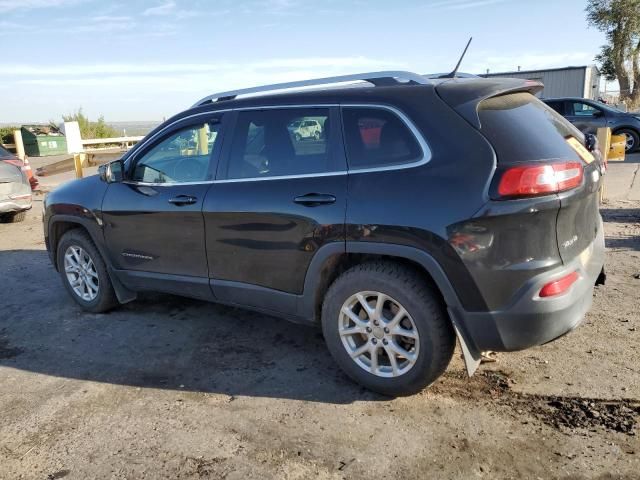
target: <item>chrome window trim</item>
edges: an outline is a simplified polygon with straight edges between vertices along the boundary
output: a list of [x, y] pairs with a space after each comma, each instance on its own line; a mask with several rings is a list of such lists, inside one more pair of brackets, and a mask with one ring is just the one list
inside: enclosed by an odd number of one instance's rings
[[304, 174], [281, 175], [277, 176], [265, 177], [255, 177], [227, 179], [216, 180], [212, 183], [227, 183], [250, 182], [260, 181], [279, 180], [291, 179], [306, 178], [320, 177], [335, 176], [344, 175], [348, 174], [348, 171], [333, 171], [331, 172], [327, 172]]
[[432, 152], [423, 136], [410, 118], [406, 114], [396, 107], [378, 104], [341, 104], [341, 107], [348, 108], [361, 108], [384, 109], [393, 113], [401, 120], [410, 131], [413, 136], [418, 143], [423, 155], [413, 162], [402, 163], [395, 165], [390, 165], [378, 167], [369, 167], [352, 169], [348, 169], [348, 174], [357, 173], [368, 173], [375, 172], [399, 170], [418, 167], [424, 165], [430, 161], [432, 157]]
[[127, 180], [122, 182], [120, 182], [128, 185], [139, 186], [147, 186], [160, 187], [164, 186], [169, 187], [169, 186], [198, 185], [211, 184], [216, 182], [211, 180], [192, 182], [166, 182], [162, 183], [146, 182], [139, 182]]
[[[333, 103], [329, 104], [307, 104], [254, 106], [224, 109], [198, 113], [177, 120], [168, 125], [141, 144], [138, 150], [141, 150], [159, 136], [178, 123], [196, 117], [236, 111], [254, 111], [293, 108], [324, 108], [341, 107], [381, 109], [389, 111], [396, 115], [410, 131], [418, 143], [422, 152], [422, 156], [413, 162], [377, 167], [350, 169], [342, 171], [338, 171], [304, 174], [283, 175], [267, 177], [255, 177], [211, 180], [198, 182], [150, 183], [129, 181], [123, 182], [131, 185], [150, 186], [169, 186], [248, 182], [278, 180], [321, 177], [400, 170], [419, 167], [428, 163], [432, 157], [432, 152], [423, 136], [413, 122], [406, 114], [396, 107], [388, 105], [373, 103], [348, 103], [340, 104]], [[127, 158], [127, 162], [137, 157], [137, 151], [131, 157]]]

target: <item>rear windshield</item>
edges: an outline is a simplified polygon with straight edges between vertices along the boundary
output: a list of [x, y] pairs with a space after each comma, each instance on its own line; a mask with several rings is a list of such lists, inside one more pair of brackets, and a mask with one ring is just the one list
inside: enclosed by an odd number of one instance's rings
[[0, 157], [12, 157], [13, 155], [8, 151], [1, 146], [0, 147]]
[[505, 163], [552, 159], [580, 160], [579, 156], [566, 140], [572, 136], [583, 144], [585, 138], [574, 126], [548, 106], [529, 93], [515, 93], [490, 98], [481, 102], [478, 111], [481, 124], [481, 131], [493, 145], [499, 162]]

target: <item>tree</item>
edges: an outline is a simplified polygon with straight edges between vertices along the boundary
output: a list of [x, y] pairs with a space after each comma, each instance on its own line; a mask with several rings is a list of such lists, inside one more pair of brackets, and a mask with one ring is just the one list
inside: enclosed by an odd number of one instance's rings
[[10, 127], [0, 127], [0, 144], [5, 143], [11, 144], [14, 143], [14, 131], [20, 129], [20, 127], [8, 126]]
[[62, 116], [64, 122], [77, 121], [79, 125], [81, 136], [84, 139], [109, 138], [118, 137], [119, 133], [118, 131], [106, 123], [103, 116], [100, 116], [96, 122], [90, 121], [88, 117], [84, 115], [81, 108], [71, 114]]
[[588, 23], [606, 34], [608, 44], [602, 46], [600, 54], [595, 57], [603, 73], [608, 80], [618, 80], [620, 87], [620, 97], [627, 102], [628, 106], [634, 109], [640, 107], [640, 0], [589, 0], [586, 10]]

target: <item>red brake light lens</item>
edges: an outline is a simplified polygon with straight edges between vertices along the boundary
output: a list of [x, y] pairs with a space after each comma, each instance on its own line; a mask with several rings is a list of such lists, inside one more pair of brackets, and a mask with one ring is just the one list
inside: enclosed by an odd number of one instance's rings
[[531, 196], [561, 192], [580, 186], [583, 179], [583, 165], [579, 162], [566, 162], [538, 165], [531, 165], [511, 167], [503, 172], [498, 187], [498, 194], [503, 197], [516, 197]]
[[559, 295], [565, 292], [578, 280], [579, 276], [577, 272], [572, 272], [564, 277], [549, 283], [544, 286], [540, 291], [539, 296], [542, 297], [549, 297]]

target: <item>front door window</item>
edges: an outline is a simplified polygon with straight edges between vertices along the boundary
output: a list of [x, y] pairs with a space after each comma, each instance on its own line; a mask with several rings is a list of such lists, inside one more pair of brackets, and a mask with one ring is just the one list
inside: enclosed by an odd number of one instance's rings
[[169, 184], [206, 181], [211, 179], [210, 165], [211, 155], [217, 139], [220, 125], [219, 121], [209, 121], [181, 129], [165, 138], [140, 157], [136, 163], [131, 180], [138, 182], [162, 184]]

